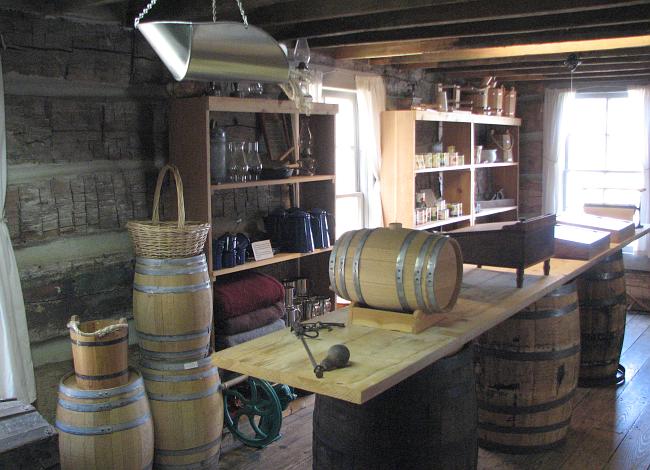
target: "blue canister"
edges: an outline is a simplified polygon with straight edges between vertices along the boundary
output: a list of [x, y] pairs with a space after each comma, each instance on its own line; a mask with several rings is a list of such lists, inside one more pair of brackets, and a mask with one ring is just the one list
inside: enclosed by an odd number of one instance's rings
[[328, 213], [324, 210], [315, 208], [310, 211], [310, 219], [314, 243], [315, 248], [326, 248], [330, 247], [330, 241], [328, 225]]
[[287, 247], [287, 251], [305, 253], [314, 251], [314, 241], [312, 233], [311, 220], [311, 215], [307, 212], [298, 208], [293, 208], [288, 210], [285, 225], [285, 231]]

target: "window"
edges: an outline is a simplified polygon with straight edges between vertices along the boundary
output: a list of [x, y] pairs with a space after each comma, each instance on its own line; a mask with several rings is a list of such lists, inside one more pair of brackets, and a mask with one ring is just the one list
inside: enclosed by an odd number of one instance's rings
[[360, 166], [358, 144], [358, 119], [356, 94], [354, 90], [333, 89], [323, 87], [323, 98], [326, 103], [339, 105], [339, 111], [336, 117], [336, 239], [347, 231], [358, 229], [364, 227], [365, 198], [360, 185]]
[[642, 121], [642, 117], [636, 116], [635, 112], [638, 108], [626, 92], [601, 94], [578, 94], [574, 102], [573, 112], [567, 140], [567, 149], [563, 175], [563, 192], [564, 210], [581, 211], [585, 203], [606, 204], [628, 204], [638, 207], [640, 200], [639, 189], [643, 187], [642, 152], [642, 143], [639, 138], [641, 132], [635, 132], [635, 128]]

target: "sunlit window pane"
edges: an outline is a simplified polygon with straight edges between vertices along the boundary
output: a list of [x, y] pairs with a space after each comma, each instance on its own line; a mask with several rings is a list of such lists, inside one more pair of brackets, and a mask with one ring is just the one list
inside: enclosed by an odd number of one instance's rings
[[360, 193], [356, 195], [346, 196], [340, 196], [336, 198], [336, 237], [337, 239], [344, 233], [348, 231], [363, 228], [362, 205], [362, 196]]

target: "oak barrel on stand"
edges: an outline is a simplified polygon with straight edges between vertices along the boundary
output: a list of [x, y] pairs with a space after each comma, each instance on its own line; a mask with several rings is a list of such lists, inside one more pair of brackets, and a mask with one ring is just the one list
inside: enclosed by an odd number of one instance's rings
[[313, 470], [388, 469], [476, 469], [478, 454], [476, 427], [477, 415], [471, 347], [466, 345], [460, 352], [438, 361], [367, 402], [359, 405], [320, 395], [316, 396], [313, 423]]
[[476, 389], [479, 412], [479, 445], [488, 449], [511, 453], [528, 453], [546, 450], [560, 445], [566, 437], [573, 409], [573, 398], [577, 385], [580, 361], [580, 333], [578, 303], [575, 283], [570, 283], [554, 291], [507, 320], [487, 332], [479, 338], [476, 346], [477, 378]]
[[588, 386], [610, 385], [615, 383], [622, 384], [625, 379], [625, 369], [619, 363], [624, 337], [627, 306], [624, 265], [622, 251], [619, 250], [602, 261], [589, 271], [578, 278], [578, 292], [580, 307], [581, 337], [582, 346], [581, 351], [580, 386]]

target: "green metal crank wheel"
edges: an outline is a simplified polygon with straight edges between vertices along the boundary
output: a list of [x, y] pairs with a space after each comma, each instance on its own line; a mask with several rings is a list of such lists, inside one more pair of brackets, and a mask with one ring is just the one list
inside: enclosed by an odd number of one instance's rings
[[280, 437], [280, 431], [282, 423], [282, 406], [274, 388], [265, 380], [249, 377], [247, 381], [232, 388], [223, 390], [224, 406], [224, 421], [226, 426], [236, 438], [248, 446], [259, 448], [265, 447]]

